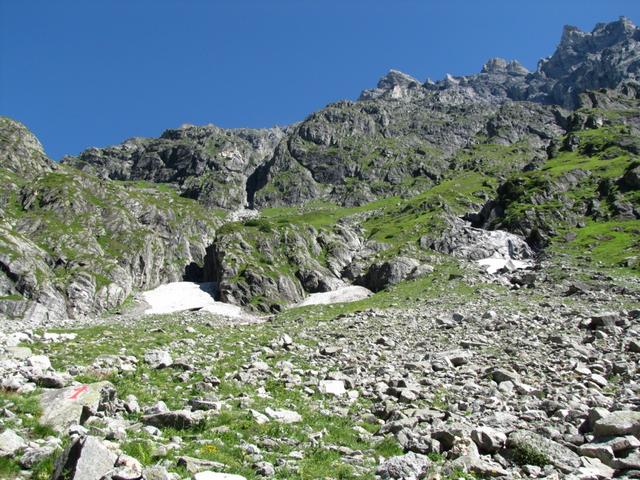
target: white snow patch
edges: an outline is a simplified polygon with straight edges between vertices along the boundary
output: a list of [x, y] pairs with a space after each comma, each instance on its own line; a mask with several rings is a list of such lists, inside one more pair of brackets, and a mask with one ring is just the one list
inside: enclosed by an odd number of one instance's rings
[[532, 262], [524, 260], [517, 260], [509, 258], [500, 258], [492, 257], [479, 260], [477, 262], [488, 274], [494, 274], [505, 267], [508, 271], [513, 271], [527, 268], [532, 266]]
[[240, 317], [243, 313], [241, 308], [237, 306], [215, 301], [213, 295], [215, 284], [210, 282], [200, 284], [192, 282], [173, 282], [158, 287], [142, 294], [144, 300], [150, 307], [143, 313], [148, 314], [163, 314], [189, 310], [199, 310], [229, 317]]
[[324, 292], [311, 294], [295, 306], [303, 306], [323, 304], [328, 304], [352, 302], [366, 298], [374, 294], [369, 289], [359, 286], [345, 286], [329, 292]]
[[242, 208], [230, 213], [227, 218], [227, 222], [236, 222], [245, 221], [250, 219], [254, 219], [260, 217], [260, 212], [257, 210]]

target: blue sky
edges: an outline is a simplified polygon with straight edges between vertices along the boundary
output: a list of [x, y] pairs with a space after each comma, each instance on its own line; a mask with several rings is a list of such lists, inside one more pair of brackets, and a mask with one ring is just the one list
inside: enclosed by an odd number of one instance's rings
[[615, 20], [622, 14], [640, 23], [640, 3], [636, 0], [537, 0], [533, 2], [510, 0], [385, 0], [94, 0], [0, 0], [0, 113], [24, 122], [41, 140], [52, 159], [77, 153], [88, 147], [112, 145], [132, 136], [158, 136], [163, 130], [185, 124], [215, 124], [225, 127], [265, 127], [293, 123], [334, 100], [356, 98], [361, 90], [376, 85], [377, 79], [393, 67], [421, 79], [476, 73], [488, 58], [496, 56], [519, 60], [533, 70], [539, 58], [552, 54], [565, 23], [589, 30], [598, 22]]

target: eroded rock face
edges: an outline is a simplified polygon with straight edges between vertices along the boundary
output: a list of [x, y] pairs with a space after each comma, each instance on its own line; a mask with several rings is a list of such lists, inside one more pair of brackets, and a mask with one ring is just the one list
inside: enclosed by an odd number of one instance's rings
[[[525, 100], [535, 102], [560, 105], [573, 110], [579, 105], [579, 96], [582, 92], [604, 88], [616, 88], [625, 81], [639, 79], [640, 65], [637, 60], [640, 53], [640, 30], [627, 18], [621, 17], [618, 21], [598, 24], [591, 32], [585, 32], [573, 26], [565, 26], [559, 45], [553, 55], [540, 61], [536, 72], [529, 72], [516, 61], [509, 62], [499, 58], [490, 59], [479, 74], [457, 77], [449, 77], [437, 82], [426, 81], [423, 88], [434, 91], [462, 91], [495, 101], [499, 99]], [[361, 98], [375, 96], [390, 95], [396, 87], [392, 82], [386, 82], [383, 89], [380, 83], [377, 90], [366, 91]]]
[[617, 21], [606, 24], [601, 22], [590, 32], [584, 32], [573, 26], [565, 26], [559, 46], [554, 54], [540, 63], [538, 71], [539, 77], [532, 80], [534, 86], [543, 79], [549, 83], [540, 89], [542, 94], [547, 94], [546, 101], [559, 103], [573, 109], [578, 103], [578, 94], [586, 90], [595, 90], [601, 88], [616, 88], [623, 80], [636, 79], [640, 76], [640, 64], [637, 59], [640, 54], [640, 30], [628, 18], [622, 17]]
[[125, 185], [101, 179], [52, 162], [45, 156], [39, 143], [25, 127], [7, 118], [0, 118], [0, 219], [0, 313], [10, 318], [21, 318], [41, 323], [51, 319], [77, 318], [117, 307], [136, 289], [150, 288], [167, 281], [181, 280], [188, 264], [203, 264], [206, 246], [210, 243], [217, 220], [195, 202], [178, 197], [177, 193], [148, 186]]
[[346, 224], [339, 224], [329, 228], [317, 229], [309, 225], [299, 224], [273, 224], [265, 220], [245, 222], [243, 231], [231, 225], [220, 230], [208, 252], [205, 266], [212, 280], [217, 283], [220, 300], [231, 304], [249, 306], [257, 310], [270, 311], [301, 302], [307, 294], [333, 291], [344, 286], [345, 269], [370, 253], [360, 228]]
[[458, 257], [473, 260], [480, 260], [490, 258], [497, 258], [518, 260], [532, 258], [534, 253], [522, 237], [508, 232], [497, 230], [493, 231], [476, 228], [456, 217], [451, 217], [448, 222], [449, 226], [437, 237], [426, 236], [420, 239], [421, 248], [428, 248]]
[[43, 173], [52, 171], [56, 169], [56, 164], [47, 157], [39, 140], [22, 124], [6, 117], [0, 117], [0, 168], [6, 169], [19, 176], [25, 178], [31, 178]]
[[184, 126], [177, 129], [167, 130], [157, 139], [133, 138], [120, 145], [103, 149], [93, 148], [84, 151], [77, 157], [65, 157], [62, 162], [103, 178], [122, 180], [136, 179], [164, 183], [173, 183], [179, 186], [183, 196], [196, 199], [206, 206], [233, 209], [243, 207], [247, 202], [246, 186], [255, 169], [264, 161], [272, 156], [274, 149], [284, 135], [284, 131], [276, 128], [261, 130], [243, 129], [229, 130], [211, 126]]

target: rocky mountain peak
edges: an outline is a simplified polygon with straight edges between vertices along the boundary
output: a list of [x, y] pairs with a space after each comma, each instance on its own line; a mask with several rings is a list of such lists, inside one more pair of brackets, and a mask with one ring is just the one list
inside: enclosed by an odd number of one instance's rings
[[572, 110], [578, 106], [580, 93], [590, 90], [604, 88], [616, 88], [624, 81], [640, 79], [640, 29], [628, 18], [622, 17], [617, 21], [599, 24], [590, 32], [585, 32], [574, 26], [565, 26], [559, 45], [553, 55], [540, 61], [536, 72], [531, 73], [517, 61], [508, 61], [502, 58], [492, 58], [484, 64], [480, 73], [463, 76], [447, 75], [444, 79], [434, 82], [429, 80], [420, 87], [415, 79], [404, 73], [392, 70], [378, 82], [377, 88], [364, 91], [359, 100], [382, 98], [396, 99], [407, 98], [409, 94], [465, 89], [470, 97], [497, 104], [507, 100], [524, 100], [547, 104], [556, 104]]
[[496, 57], [488, 60], [482, 67], [481, 73], [488, 74], [500, 74], [523, 75], [527, 75], [529, 72], [518, 60], [508, 61], [502, 58]]
[[575, 26], [570, 25], [566, 25], [563, 30], [562, 36], [556, 52], [554, 55], [558, 55], [570, 50], [577, 52], [587, 52], [594, 53], [622, 42], [634, 39], [638, 33], [638, 27], [629, 19], [625, 17], [620, 17], [620, 19], [609, 23], [598, 23], [591, 32], [586, 32]]
[[505, 72], [507, 67], [507, 62], [504, 58], [495, 57], [497, 58], [492, 58], [487, 61], [483, 66], [481, 73], [492, 73]]
[[41, 173], [53, 170], [56, 166], [46, 155], [42, 146], [38, 139], [21, 123], [7, 117], [0, 117], [0, 168], [5, 168], [21, 176], [29, 178]]
[[[554, 54], [540, 63], [539, 71], [551, 78], [563, 78], [572, 73], [583, 64], [590, 61], [607, 60], [607, 56], [614, 56], [625, 51], [627, 47], [634, 51], [638, 55], [638, 38], [640, 38], [640, 30], [627, 18], [621, 17], [618, 21], [598, 24], [591, 32], [585, 32], [574, 26], [565, 26], [563, 32], [560, 43]], [[605, 51], [609, 49], [613, 49], [616, 51]]]
[[420, 85], [420, 82], [414, 78], [400, 71], [392, 69], [378, 81], [378, 88], [390, 89], [397, 86], [404, 87], [416, 86]]
[[362, 92], [360, 100], [372, 99], [384, 96], [389, 96], [395, 99], [405, 97], [411, 90], [415, 91], [419, 90], [421, 86], [421, 82], [407, 74], [397, 70], [392, 69], [378, 81], [377, 88]]

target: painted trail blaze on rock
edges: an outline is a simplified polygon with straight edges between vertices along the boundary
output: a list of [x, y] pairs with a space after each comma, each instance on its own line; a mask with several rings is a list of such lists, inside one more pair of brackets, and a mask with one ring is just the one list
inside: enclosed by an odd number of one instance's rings
[[83, 386], [76, 387], [73, 391], [71, 395], [69, 396], [69, 400], [77, 400], [83, 393], [87, 392], [89, 388], [88, 387], [87, 385], [81, 385]]
[[111, 385], [110, 382], [104, 381], [91, 384], [78, 385], [60, 389], [45, 390], [41, 396], [40, 400], [43, 412], [40, 421], [41, 424], [50, 426], [59, 431], [63, 431], [73, 424], [79, 424], [84, 406], [96, 409], [100, 398], [100, 393], [104, 387]]

